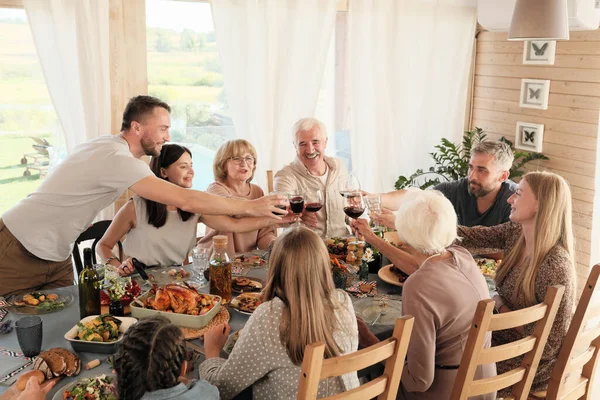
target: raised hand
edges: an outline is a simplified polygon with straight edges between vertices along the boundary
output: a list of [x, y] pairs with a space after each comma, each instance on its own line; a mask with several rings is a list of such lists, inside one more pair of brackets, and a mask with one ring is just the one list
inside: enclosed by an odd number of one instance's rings
[[[270, 195], [268, 196], [264, 196], [258, 199], [249, 201], [250, 206], [247, 212], [249, 216], [268, 217], [278, 219], [287, 214], [287, 211], [284, 206], [287, 206], [287, 197], [280, 195]], [[279, 208], [276, 206], [283, 206], [284, 208]]]

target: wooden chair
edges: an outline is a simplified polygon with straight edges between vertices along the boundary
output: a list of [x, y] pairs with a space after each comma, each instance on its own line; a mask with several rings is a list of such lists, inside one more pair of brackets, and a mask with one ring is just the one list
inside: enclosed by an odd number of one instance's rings
[[[72, 253], [78, 275], [83, 269], [83, 264], [79, 249], [79, 244], [84, 241], [93, 240], [91, 249], [92, 251], [92, 262], [96, 263], [97, 261], [95, 249], [98, 241], [100, 240], [112, 222], [111, 220], [102, 220], [104, 221], [99, 221], [93, 224], [83, 232], [80, 235], [75, 241]], [[121, 241], [118, 241], [119, 255], [119, 259], [122, 259], [123, 253], [123, 247]]]
[[[539, 362], [564, 292], [564, 286], [551, 286], [547, 292], [544, 302], [524, 309], [493, 315], [494, 301], [490, 299], [479, 301], [451, 395], [451, 400], [465, 400], [470, 397], [494, 392], [513, 385], [511, 397], [517, 400], [523, 400], [527, 399]], [[484, 349], [483, 345], [487, 332], [516, 328], [536, 321], [532, 335], [511, 343]], [[494, 377], [474, 380], [474, 376], [477, 366], [495, 363], [516, 357], [524, 354], [521, 365], [517, 368]]]
[[388, 400], [395, 399], [399, 386], [410, 337], [414, 322], [414, 316], [404, 316], [397, 320], [392, 337], [374, 345], [353, 353], [328, 359], [324, 359], [325, 344], [317, 343], [306, 346], [300, 377], [300, 382], [297, 399], [301, 400], [316, 399], [320, 380], [360, 370], [387, 359], [383, 375], [355, 389], [326, 398], [331, 400], [335, 399], [354, 400], [371, 399], [377, 396], [379, 400]]
[[551, 376], [547, 391], [530, 393], [530, 399], [591, 399], [590, 391], [594, 380], [599, 358], [598, 354], [600, 346], [600, 306], [597, 301], [595, 305], [590, 307], [591, 300], [597, 289], [597, 285], [600, 274], [600, 263], [592, 268], [569, 328], [564, 340]]
[[266, 171], [267, 181], [267, 194], [274, 192], [274, 183], [273, 172], [272, 170], [268, 170]]

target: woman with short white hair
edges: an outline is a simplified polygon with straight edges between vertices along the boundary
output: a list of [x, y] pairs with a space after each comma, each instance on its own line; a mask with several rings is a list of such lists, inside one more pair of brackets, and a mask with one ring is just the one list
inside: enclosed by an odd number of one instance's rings
[[[424, 191], [416, 189], [406, 193], [397, 212], [396, 226], [400, 240], [405, 243], [402, 248], [416, 259], [419, 268], [405, 280], [402, 297], [403, 314], [416, 317], [400, 385], [398, 399], [437, 399], [446, 398], [452, 389], [478, 301], [491, 298], [484, 278], [469, 252], [465, 249], [453, 244], [457, 236], [457, 216], [451, 203], [440, 192], [433, 190]], [[376, 237], [365, 220], [354, 220], [353, 225], [364, 237], [367, 242]], [[495, 364], [478, 366], [475, 379], [496, 376]], [[491, 347], [491, 334], [487, 333], [484, 347]], [[495, 399], [495, 393], [472, 398], [485, 399]]]

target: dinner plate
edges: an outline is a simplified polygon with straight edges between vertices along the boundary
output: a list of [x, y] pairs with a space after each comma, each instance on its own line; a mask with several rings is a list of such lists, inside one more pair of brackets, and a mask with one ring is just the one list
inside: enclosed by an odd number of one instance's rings
[[45, 295], [52, 294], [58, 295], [58, 298], [52, 303], [63, 302], [64, 306], [56, 309], [40, 309], [39, 306], [27, 305], [18, 306], [13, 303], [16, 301], [22, 301], [23, 297], [25, 294], [9, 296], [6, 300], [10, 305], [6, 308], [11, 312], [16, 314], [29, 315], [38, 315], [47, 314], [60, 311], [66, 308], [72, 303], [74, 299], [73, 295], [60, 293], [55, 289], [49, 289], [47, 290], [40, 290], [34, 292], [45, 294]]
[[230, 305], [235, 310], [240, 313], [248, 315], [252, 315], [252, 312], [247, 311], [239, 309], [239, 304], [240, 298], [245, 297], [259, 297], [262, 295], [259, 293], [244, 293], [236, 297], [231, 300]]
[[[245, 293], [260, 292], [264, 287], [265, 283], [262, 279], [251, 277], [233, 277], [232, 280], [232, 291], [238, 293]], [[239, 285], [235, 282], [249, 280], [248, 285]]]
[[[260, 255], [251, 253], [241, 253], [243, 254], [238, 254], [234, 256], [233, 260], [233, 264], [238, 266], [244, 269], [248, 269], [261, 268], [265, 266], [266, 262]], [[245, 257], [247, 260], [242, 261]]]
[[355, 314], [359, 317], [364, 320], [367, 325], [371, 325], [375, 321], [375, 325], [393, 325], [396, 323], [396, 319], [402, 317], [402, 304], [401, 300], [395, 300], [387, 299], [383, 301], [379, 298], [364, 298], [356, 301], [354, 303]]
[[[176, 283], [193, 280], [196, 276], [196, 272], [193, 270], [191, 265], [189, 266], [183, 266], [185, 267], [178, 266], [155, 268], [151, 268], [144, 270], [149, 276], [149, 281], [154, 284], [161, 285], [165, 285], [171, 283]], [[182, 267], [189, 275], [185, 277], [172, 276], [168, 274], [170, 270], [174, 269], [178, 271]], [[136, 280], [140, 286], [148, 286], [137, 273], [132, 276], [132, 279]]]
[[72, 390], [76, 385], [85, 381], [91, 378], [92, 378], [103, 375], [112, 378], [112, 384], [114, 385], [116, 381], [116, 375], [108, 374], [102, 374], [97, 376], [87, 377], [81, 378], [67, 384], [59, 388], [52, 398], [52, 400], [63, 400], [64, 398], [64, 393], [68, 390]]
[[241, 332], [241, 329], [230, 334], [225, 344], [224, 343], [223, 351], [228, 354], [230, 354], [238, 340]]
[[398, 275], [391, 271], [391, 266], [392, 268], [393, 264], [390, 264], [383, 267], [378, 271], [378, 275], [380, 279], [387, 283], [397, 286], [403, 286], [405, 282], [400, 282]]

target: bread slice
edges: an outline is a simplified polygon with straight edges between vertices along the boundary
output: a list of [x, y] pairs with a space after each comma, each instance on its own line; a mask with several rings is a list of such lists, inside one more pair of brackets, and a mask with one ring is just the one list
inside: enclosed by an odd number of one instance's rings
[[65, 359], [60, 353], [56, 351], [56, 348], [54, 348], [40, 353], [39, 358], [42, 358], [46, 363], [52, 372], [54, 376], [59, 376], [64, 374], [67, 369], [67, 364]]
[[78, 374], [80, 370], [80, 359], [73, 353], [63, 348], [54, 348], [50, 350], [53, 350], [65, 359], [66, 365], [66, 369], [64, 373], [67, 376], [73, 376]]
[[34, 362], [33, 367], [34, 370], [39, 370], [45, 374], [46, 379], [51, 379], [54, 377], [53, 376], [52, 372], [48, 366], [48, 364], [41, 357], [37, 357]]

